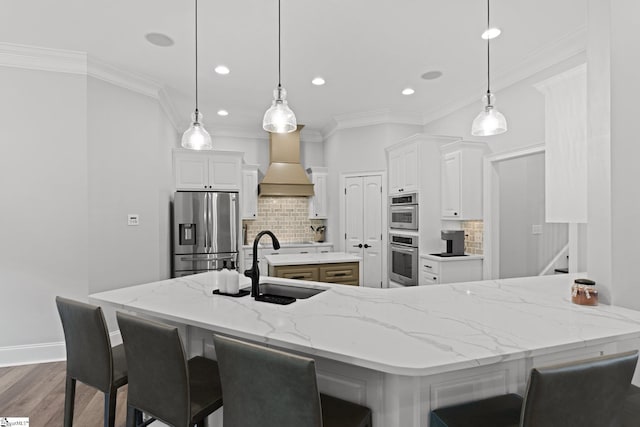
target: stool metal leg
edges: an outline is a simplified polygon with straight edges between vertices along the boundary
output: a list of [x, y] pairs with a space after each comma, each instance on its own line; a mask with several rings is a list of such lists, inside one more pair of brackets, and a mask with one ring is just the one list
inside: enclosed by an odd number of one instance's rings
[[113, 388], [109, 392], [105, 393], [104, 400], [104, 427], [114, 427], [115, 423], [116, 400], [117, 394], [117, 389]]
[[76, 380], [70, 376], [66, 376], [65, 396], [64, 417], [64, 427], [70, 427], [73, 425], [74, 403], [75, 396]]

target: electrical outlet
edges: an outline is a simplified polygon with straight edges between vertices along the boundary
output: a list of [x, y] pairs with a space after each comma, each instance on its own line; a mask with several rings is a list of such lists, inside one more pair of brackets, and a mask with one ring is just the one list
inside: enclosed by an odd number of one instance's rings
[[139, 215], [137, 214], [128, 214], [127, 219], [127, 225], [130, 226], [138, 226], [139, 224]]
[[531, 232], [534, 235], [541, 235], [542, 233], [542, 225], [532, 225]]

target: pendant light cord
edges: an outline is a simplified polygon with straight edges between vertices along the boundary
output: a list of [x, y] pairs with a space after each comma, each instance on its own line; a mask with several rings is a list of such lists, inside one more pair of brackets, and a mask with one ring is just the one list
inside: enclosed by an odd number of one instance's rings
[[281, 88], [281, 2], [282, 1], [278, 0], [278, 87]]
[[198, 122], [198, 0], [195, 0], [195, 86], [196, 94], [195, 98], [196, 102], [196, 115], [195, 122]]
[[[487, 94], [490, 94], [490, 38], [488, 32], [487, 35]], [[490, 0], [487, 0], [487, 32], [490, 28]]]

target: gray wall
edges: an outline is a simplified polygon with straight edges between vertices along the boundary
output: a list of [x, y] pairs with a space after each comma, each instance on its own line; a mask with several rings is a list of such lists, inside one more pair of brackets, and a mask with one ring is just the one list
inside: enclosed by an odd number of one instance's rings
[[88, 191], [86, 101], [86, 80], [85, 76], [0, 67], [0, 90], [3, 100], [0, 104], [0, 181], [2, 185], [2, 207], [0, 211], [1, 236], [0, 241], [0, 274], [2, 310], [0, 310], [0, 348], [58, 341], [62, 339], [62, 331], [54, 303], [54, 295], [63, 294], [76, 298], [85, 298], [88, 290]]
[[[4, 325], [0, 340], [0, 365], [14, 362], [17, 356], [22, 363], [64, 356], [63, 335], [54, 301], [56, 295], [85, 300], [90, 293], [169, 277], [169, 201], [173, 192], [171, 149], [178, 139], [155, 99], [83, 75], [0, 67], [0, 90], [7, 102], [0, 103], [0, 117], [4, 118], [0, 131], [0, 174], [4, 192], [3, 205], [0, 214], [3, 230], [0, 248], [0, 277], [3, 307], [0, 322]], [[140, 214], [141, 226], [128, 228], [125, 220], [128, 213]], [[115, 329], [114, 319], [109, 315], [110, 329]]]

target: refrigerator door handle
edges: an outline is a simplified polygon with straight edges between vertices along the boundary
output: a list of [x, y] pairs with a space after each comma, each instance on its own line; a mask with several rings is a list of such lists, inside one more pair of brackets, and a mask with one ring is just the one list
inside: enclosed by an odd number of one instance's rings
[[209, 220], [210, 200], [210, 195], [209, 193], [205, 193], [204, 198], [205, 209], [204, 210], [204, 220], [205, 236], [205, 240], [204, 245], [206, 250], [210, 247], [209, 240], [209, 230], [210, 224]]
[[[236, 206], [237, 200], [236, 195], [232, 194], [230, 197], [230, 214], [231, 222], [230, 226], [231, 232], [231, 242], [237, 242], [237, 225]], [[236, 246], [234, 243], [233, 247], [235, 248]]]
[[227, 256], [215, 257], [207, 257], [203, 258], [193, 257], [182, 257], [181, 256], [180, 261], [184, 261], [188, 262], [193, 261], [215, 261], [232, 259], [233, 258], [232, 254]]

